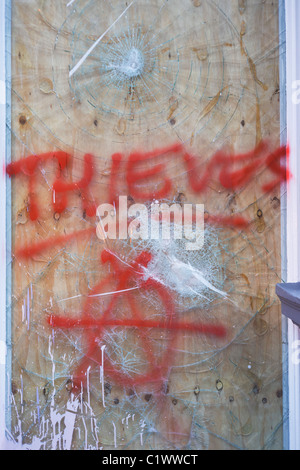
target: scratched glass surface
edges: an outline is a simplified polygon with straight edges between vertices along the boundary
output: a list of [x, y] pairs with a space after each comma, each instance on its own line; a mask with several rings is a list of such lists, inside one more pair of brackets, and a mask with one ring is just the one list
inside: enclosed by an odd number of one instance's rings
[[[280, 183], [285, 179], [282, 164], [286, 149], [280, 149], [278, 2], [269, 0], [136, 0], [129, 2], [118, 0], [13, 0], [12, 5], [12, 76], [11, 165], [6, 169], [12, 181], [12, 300], [8, 313], [12, 326], [11, 388], [9, 392], [10, 439], [15, 446], [30, 449], [180, 449], [201, 450], [224, 449], [282, 449], [282, 400], [281, 313], [274, 286], [281, 281], [280, 230]], [[129, 231], [123, 239], [100, 239], [97, 207], [102, 203], [112, 204], [112, 218], [119, 216], [118, 196], [126, 196], [128, 208], [140, 202], [149, 210], [153, 201], [169, 204], [205, 204], [204, 246], [198, 250], [186, 250], [186, 240], [138, 239]]]

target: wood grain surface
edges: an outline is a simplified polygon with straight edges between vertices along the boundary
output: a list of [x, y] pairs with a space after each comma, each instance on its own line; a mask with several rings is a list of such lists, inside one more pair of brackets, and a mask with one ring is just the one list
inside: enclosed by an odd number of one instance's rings
[[[241, 216], [250, 222], [246, 228], [215, 226], [207, 227], [205, 249], [190, 253], [190, 264], [205, 273], [206, 278], [227, 293], [227, 297], [211, 296], [207, 302], [173, 294], [178, 319], [192, 323], [203, 322], [226, 325], [227, 335], [221, 339], [189, 331], [170, 332], [154, 329], [110, 327], [100, 329], [52, 328], [47, 320], [50, 314], [76, 319], [82, 315], [95, 286], [108, 279], [98, 293], [118, 290], [118, 270], [112, 265], [100, 263], [102, 250], [107, 247], [130, 264], [142, 250], [159, 252], [159, 247], [149, 242], [101, 240], [89, 233], [55, 245], [56, 238], [96, 227], [97, 218], [88, 216], [84, 207], [85, 194], [81, 188], [68, 192], [67, 208], [61, 213], [55, 212], [53, 204], [60, 195], [51, 189], [59, 168], [55, 158], [41, 162], [31, 185], [29, 171], [12, 178], [12, 259], [13, 285], [11, 315], [12, 328], [11, 433], [17, 443], [31, 448], [54, 449], [188, 449], [199, 450], [228, 449], [282, 449], [282, 403], [281, 312], [274, 285], [281, 281], [280, 187], [266, 193], [260, 188], [272, 178], [268, 168], [258, 168], [248, 183], [232, 191], [222, 186], [215, 175], [211, 175], [206, 191], [197, 194], [191, 188], [189, 176], [182, 154], [173, 153], [158, 158], [164, 166], [159, 176], [140, 182], [140, 191], [158, 191], [166, 177], [172, 182], [172, 189], [163, 201], [204, 204], [206, 215]], [[12, 5], [12, 162], [47, 153], [62, 151], [72, 156], [64, 172], [66, 181], [75, 183], [82, 178], [86, 153], [94, 156], [94, 171], [87, 198], [96, 204], [109, 203], [112, 155], [120, 152], [125, 162], [132, 151], [149, 152], [179, 143], [198, 158], [197, 178], [217, 151], [226, 148], [230, 155], [249, 151], [266, 139], [274, 149], [280, 145], [279, 85], [278, 2], [270, 0], [136, 0], [131, 4], [124, 1], [84, 0], [13, 0]], [[164, 319], [164, 307], [155, 290], [141, 290], [118, 297], [114, 310], [121, 319], [131, 317], [133, 301], [143, 318]], [[133, 383], [148, 368], [157, 367], [166, 353], [168, 357], [168, 370], [162, 380], [151, 383]], [[83, 383], [74, 391], [74, 373], [89, 349], [91, 340], [96, 342], [97, 357], [88, 362]], [[125, 163], [115, 175], [117, 194], [130, 197], [128, 203], [139, 202], [130, 194]], [[50, 246], [26, 258], [16, 256], [17, 250], [50, 239]], [[96, 318], [108, 304], [108, 297], [97, 297], [91, 305], [92, 317]], [[127, 379], [122, 383], [109, 375], [108, 360]], [[39, 208], [37, 220], [30, 220], [30, 204], [34, 196]], [[153, 161], [146, 161], [140, 166], [144, 171], [153, 168]], [[179, 279], [180, 286], [189, 285], [191, 277]], [[132, 277], [128, 289], [135, 285]]]

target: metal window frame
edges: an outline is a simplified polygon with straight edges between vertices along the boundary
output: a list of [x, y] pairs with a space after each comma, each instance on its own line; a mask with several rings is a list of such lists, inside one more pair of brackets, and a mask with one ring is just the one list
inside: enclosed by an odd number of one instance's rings
[[[11, 224], [9, 216], [10, 212], [10, 183], [8, 182], [4, 171], [0, 171], [0, 222], [1, 226], [0, 233], [0, 251], [1, 255], [0, 272], [0, 449], [6, 449], [7, 410], [9, 409], [7, 401], [9, 377], [8, 365], [10, 360], [10, 354], [8, 344], [8, 338], [10, 338], [10, 327], [7, 321], [7, 303], [10, 298], [8, 287], [10, 284], [10, 275], [8, 265], [8, 253], [11, 238], [10, 236]], [[3, 170], [11, 153], [7, 151], [10, 147], [10, 133], [6, 131], [10, 120], [10, 93], [8, 90], [10, 87], [10, 78], [11, 38], [10, 30], [11, 20], [11, 4], [10, 0], [0, 0], [0, 109], [0, 166]]]
[[[300, 4], [299, 0], [285, 0], [286, 50], [286, 137], [290, 148], [289, 167], [292, 177], [287, 186], [286, 197], [286, 210], [283, 214], [283, 221], [285, 225], [285, 233], [286, 275], [284, 280], [289, 283], [296, 283], [300, 281], [300, 191], [298, 183], [300, 179], [300, 105], [295, 102], [294, 97], [296, 80], [300, 80]], [[289, 434], [289, 450], [300, 450], [300, 365], [296, 359], [300, 354], [300, 329], [289, 319], [287, 325], [287, 347], [288, 369], [288, 412]]]

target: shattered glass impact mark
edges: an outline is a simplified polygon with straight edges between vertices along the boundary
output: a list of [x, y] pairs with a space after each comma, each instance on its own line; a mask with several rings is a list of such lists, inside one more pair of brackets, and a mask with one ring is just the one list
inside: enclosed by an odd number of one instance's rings
[[[14, 159], [61, 150], [73, 156], [65, 180], [75, 185], [81, 178], [85, 153], [95, 155], [95, 170], [91, 184], [91, 200], [109, 202], [111, 167], [111, 155], [130, 155], [132, 151], [149, 152], [176, 144], [191, 146], [191, 155], [199, 156], [198, 164], [186, 169], [173, 153], [156, 167], [155, 180], [136, 178], [123, 194], [134, 200], [136, 195], [148, 194], [147, 205], [163, 183], [170, 182], [170, 194], [165, 192], [157, 199], [178, 198], [204, 203], [208, 215], [203, 250], [185, 252], [183, 242], [159, 240], [99, 241], [92, 233], [95, 227], [85, 207], [83, 188], [68, 193], [68, 204], [53, 214], [52, 196], [56, 205], [61, 202], [50, 186], [56, 169], [51, 165], [38, 169], [35, 188], [40, 209], [39, 218], [30, 221], [30, 192], [21, 177], [13, 185], [12, 223], [15, 247], [27, 245], [29, 257], [13, 257], [12, 338], [12, 378], [7, 411], [11, 417], [10, 440], [18, 448], [67, 449], [164, 449], [173, 450], [282, 448], [282, 427], [286, 417], [282, 415], [281, 318], [273, 287], [281, 278], [280, 253], [280, 193], [278, 185], [267, 194], [260, 192], [266, 176], [244, 168], [242, 183], [232, 189], [228, 175], [236, 173], [234, 165], [223, 174], [224, 187], [214, 174], [210, 157], [227, 145], [230, 156], [253, 150], [265, 138], [272, 140], [272, 148], [279, 148], [278, 67], [278, 5], [271, 0], [251, 2], [225, 0], [156, 0], [136, 2], [79, 0], [75, 2], [47, 2], [43, 0], [13, 1], [15, 20], [12, 84], [12, 142]], [[103, 249], [116, 253], [124, 270], [143, 252], [151, 253], [151, 262], [143, 269], [143, 281], [130, 278], [120, 293], [115, 266], [99, 264]], [[153, 279], [171, 295], [177, 311], [175, 330], [161, 329], [164, 309], [157, 291], [144, 288], [146, 279]], [[229, 334], [224, 340], [187, 329], [201, 322], [215, 326], [224, 324]], [[248, 227], [208, 225], [214, 214], [225, 214], [226, 218], [244, 216]], [[157, 369], [166, 355], [167, 372], [157, 381], [143, 384], [133, 378]], [[202, 171], [210, 177], [202, 201], [192, 192], [191, 182], [200, 186]], [[129, 172], [118, 167], [115, 181], [116, 193], [121, 192]], [[53, 327], [47, 320], [57, 314], [78, 328]], [[103, 325], [100, 320], [114, 294], [114, 318]], [[144, 158], [136, 175], [153, 175], [153, 165]], [[130, 322], [131, 309], [136, 304], [140, 317], [135, 325]], [[74, 393], [75, 371], [81, 363], [82, 378]], [[101, 292], [93, 289], [109, 277]], [[90, 305], [90, 316], [84, 316], [84, 305]], [[47, 239], [47, 250], [34, 250], [35, 245], [44, 248]], [[81, 236], [70, 238], [75, 228]], [[272, 161], [277, 172], [282, 170]]]

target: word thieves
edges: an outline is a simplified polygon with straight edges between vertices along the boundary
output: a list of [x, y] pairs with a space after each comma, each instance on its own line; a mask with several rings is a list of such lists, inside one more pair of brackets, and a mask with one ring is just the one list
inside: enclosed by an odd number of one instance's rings
[[118, 207], [118, 212], [114, 204], [103, 204], [98, 207], [97, 214], [99, 220], [96, 231], [97, 235], [100, 240], [104, 240], [108, 239], [113, 240], [126, 240], [129, 238], [132, 240], [185, 240], [185, 248], [190, 251], [202, 249], [204, 242], [204, 205], [200, 204], [172, 204], [160, 203], [156, 201], [148, 205], [142, 204], [135, 204], [129, 205], [129, 199], [125, 196], [119, 196]]

